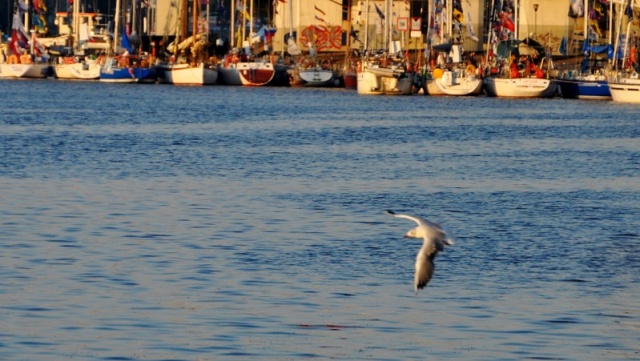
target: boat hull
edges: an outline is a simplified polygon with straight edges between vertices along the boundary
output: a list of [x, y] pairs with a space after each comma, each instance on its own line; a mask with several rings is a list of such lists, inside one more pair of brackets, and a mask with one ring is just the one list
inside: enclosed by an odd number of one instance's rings
[[449, 78], [446, 76], [434, 79], [428, 79], [426, 87], [428, 94], [434, 96], [442, 95], [451, 96], [472, 96], [480, 94], [482, 89], [483, 81], [475, 76], [464, 77], [460, 78]]
[[70, 80], [96, 80], [100, 78], [100, 65], [96, 63], [75, 63], [71, 64], [56, 64], [53, 68], [55, 77], [59, 79]]
[[335, 74], [332, 70], [328, 70], [319, 68], [311, 68], [313, 69], [300, 70], [299, 74], [304, 86], [315, 87], [324, 87], [335, 86], [336, 80]]
[[640, 80], [636, 79], [626, 79], [618, 81], [608, 83], [611, 96], [613, 101], [617, 102], [630, 103], [640, 103]]
[[191, 66], [188, 64], [170, 65], [166, 66], [162, 69], [162, 82], [165, 83], [179, 85], [213, 85], [217, 83], [218, 77], [218, 68], [207, 67], [202, 63], [196, 66]]
[[237, 63], [236, 66], [238, 70], [242, 84], [246, 86], [263, 86], [269, 84], [275, 76], [275, 69], [273, 64], [264, 62], [245, 62], [241, 63]]
[[239, 70], [233, 65], [229, 65], [228, 67], [218, 66], [218, 84], [227, 85], [232, 85], [239, 86], [243, 85], [240, 75]]
[[0, 78], [45, 78], [49, 75], [49, 71], [50, 67], [48, 63], [34, 63], [30, 64], [0, 64]]
[[362, 71], [357, 73], [357, 91], [359, 95], [411, 95], [413, 91], [413, 82], [411, 78], [404, 76], [400, 73], [395, 73], [392, 69], [380, 68], [366, 68]]
[[561, 97], [569, 99], [583, 99], [606, 100], [610, 100], [612, 97], [609, 89], [609, 85], [606, 80], [589, 80], [567, 79], [557, 79], [556, 82], [559, 88]]
[[357, 89], [357, 73], [354, 71], [346, 71], [343, 76], [345, 88], [350, 89]]
[[118, 83], [156, 83], [156, 73], [155, 68], [133, 68], [111, 67], [102, 67], [100, 70], [99, 82]]
[[556, 90], [556, 84], [549, 79], [539, 78], [500, 78], [490, 77], [484, 79], [484, 86], [487, 96], [498, 97], [526, 98], [545, 97], [554, 97]]

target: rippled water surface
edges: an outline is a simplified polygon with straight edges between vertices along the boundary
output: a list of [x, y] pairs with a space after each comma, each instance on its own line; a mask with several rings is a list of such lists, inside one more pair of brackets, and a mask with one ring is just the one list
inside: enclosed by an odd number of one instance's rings
[[[0, 360], [290, 360], [309, 359], [366, 360], [485, 359], [623, 360], [640, 359], [640, 124], [636, 105], [562, 100], [511, 100], [484, 98], [365, 97], [340, 89], [140, 86], [47, 81], [1, 81], [0, 129]], [[412, 284], [414, 258], [421, 242], [402, 238], [413, 222], [383, 215], [385, 209], [426, 216], [448, 227], [458, 242], [438, 256], [436, 275], [427, 288], [414, 295]]]

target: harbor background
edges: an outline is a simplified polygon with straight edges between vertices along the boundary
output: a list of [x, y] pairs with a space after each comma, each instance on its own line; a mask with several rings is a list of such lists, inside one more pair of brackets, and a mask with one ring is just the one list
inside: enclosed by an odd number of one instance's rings
[[[343, 89], [147, 86], [47, 80], [3, 80], [0, 128], [0, 312], [3, 326], [0, 335], [1, 360], [171, 360], [279, 359], [422, 360], [432, 358], [618, 360], [640, 359], [640, 234], [640, 144], [636, 105], [559, 99], [509, 99], [478, 97], [364, 97]], [[457, 243], [438, 256], [434, 280], [416, 296], [412, 290], [413, 263], [420, 241], [401, 238], [412, 223], [383, 215], [386, 210], [423, 215], [448, 227]]]

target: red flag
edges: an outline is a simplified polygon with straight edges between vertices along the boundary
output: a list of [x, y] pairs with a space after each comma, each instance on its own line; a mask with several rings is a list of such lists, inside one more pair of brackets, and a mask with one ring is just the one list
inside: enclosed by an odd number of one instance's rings
[[513, 32], [515, 31], [515, 27], [513, 22], [510, 16], [506, 13], [502, 12], [500, 15], [500, 24], [502, 27], [507, 29]]

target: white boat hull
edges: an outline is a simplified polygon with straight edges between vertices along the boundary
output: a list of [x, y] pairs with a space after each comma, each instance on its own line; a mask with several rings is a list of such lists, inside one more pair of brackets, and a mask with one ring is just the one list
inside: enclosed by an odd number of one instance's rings
[[383, 68], [370, 68], [368, 67], [357, 73], [357, 93], [360, 95], [412, 95], [413, 82], [412, 79], [395, 72], [391, 69]]
[[217, 68], [205, 67], [202, 63], [196, 66], [191, 66], [188, 64], [183, 64], [171, 65], [164, 69], [163, 74], [163, 82], [166, 83], [178, 85], [213, 85], [217, 83], [218, 73]]
[[476, 95], [481, 93], [483, 81], [474, 75], [472, 76], [466, 76], [461, 78], [444, 76], [440, 78], [432, 79], [427, 80], [427, 90], [429, 95], [467, 96]]
[[300, 70], [299, 72], [299, 76], [304, 83], [305, 86], [317, 87], [330, 86], [335, 86], [335, 76], [333, 71], [325, 69], [317, 68], [310, 68], [312, 69]]
[[640, 79], [624, 79], [617, 81], [609, 81], [609, 88], [613, 101], [617, 102], [632, 103], [640, 103]]
[[490, 77], [484, 79], [484, 85], [488, 96], [501, 97], [523, 98], [546, 97], [551, 97], [555, 95], [556, 88], [556, 84], [549, 79], [539, 78], [498, 78]]
[[10, 64], [4, 63], [0, 65], [0, 78], [46, 78], [48, 75], [49, 67], [48, 63], [17, 64], [16, 64]]
[[56, 64], [54, 67], [54, 71], [55, 77], [59, 79], [72, 80], [96, 80], [100, 78], [100, 65], [96, 63], [74, 63], [72, 64]]

